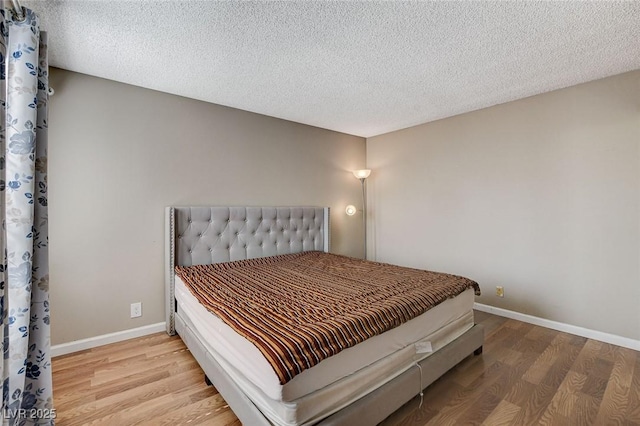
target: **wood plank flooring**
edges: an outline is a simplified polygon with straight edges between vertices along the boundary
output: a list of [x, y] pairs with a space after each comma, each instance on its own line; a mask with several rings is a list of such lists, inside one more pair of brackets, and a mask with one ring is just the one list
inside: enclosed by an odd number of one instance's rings
[[[640, 353], [635, 351], [476, 311], [476, 322], [485, 325], [485, 344], [483, 355], [469, 357], [425, 390], [422, 404], [417, 396], [384, 421], [381, 425], [530, 425], [640, 425]], [[53, 358], [54, 404], [57, 411], [56, 425], [240, 425], [238, 420], [215, 389], [205, 385], [202, 372], [179, 337], [159, 333], [153, 335]]]

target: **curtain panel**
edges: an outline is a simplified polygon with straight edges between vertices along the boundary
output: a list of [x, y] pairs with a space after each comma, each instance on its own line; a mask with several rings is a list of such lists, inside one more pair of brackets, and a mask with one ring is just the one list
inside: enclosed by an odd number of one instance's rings
[[2, 425], [53, 425], [55, 416], [53, 406], [50, 351], [47, 189], [47, 129], [48, 67], [46, 34], [39, 30], [38, 18], [33, 11], [24, 8], [26, 19], [18, 22], [9, 9], [3, 9], [0, 24], [0, 198], [0, 249], [2, 253], [0, 268], [0, 336], [3, 352], [0, 374], [2, 381]]

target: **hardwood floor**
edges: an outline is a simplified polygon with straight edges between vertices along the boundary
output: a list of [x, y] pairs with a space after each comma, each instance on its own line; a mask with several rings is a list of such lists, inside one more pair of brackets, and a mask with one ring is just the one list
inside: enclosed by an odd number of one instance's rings
[[129, 340], [52, 359], [53, 373], [54, 403], [57, 413], [56, 425], [203, 425], [241, 425], [238, 420], [215, 389], [206, 385], [202, 371], [178, 335], [171, 337], [164, 333], [158, 333], [150, 336]]
[[[464, 424], [491, 425], [640, 425], [640, 352], [476, 311], [476, 322], [484, 324], [486, 336], [483, 355], [469, 357], [425, 390], [422, 406], [418, 396], [384, 421], [381, 425], [460, 425]], [[160, 333], [59, 357], [53, 359], [54, 400], [58, 425], [141, 425], [237, 425], [241, 424], [214, 388], [205, 386], [202, 372], [179, 337]]]

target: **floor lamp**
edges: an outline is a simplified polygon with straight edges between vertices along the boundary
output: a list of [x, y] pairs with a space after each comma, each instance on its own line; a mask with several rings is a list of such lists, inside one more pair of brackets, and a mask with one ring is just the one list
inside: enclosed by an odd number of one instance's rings
[[[366, 221], [367, 213], [367, 208], [365, 184], [366, 180], [369, 176], [372, 170], [366, 169], [352, 171], [355, 177], [360, 180], [362, 187], [362, 195], [363, 215], [364, 237], [364, 259], [367, 260], [367, 219]], [[349, 208], [354, 206], [347, 206], [347, 214], [351, 215], [355, 214], [355, 209], [350, 210]]]

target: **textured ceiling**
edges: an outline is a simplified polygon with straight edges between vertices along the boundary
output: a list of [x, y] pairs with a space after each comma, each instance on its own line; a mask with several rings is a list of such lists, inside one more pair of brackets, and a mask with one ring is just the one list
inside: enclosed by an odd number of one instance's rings
[[51, 65], [65, 69], [360, 136], [367, 137], [640, 68], [640, 1], [616, 2], [308, 2], [125, 1], [23, 0], [22, 4], [35, 10], [41, 18], [41, 26], [49, 32]]

